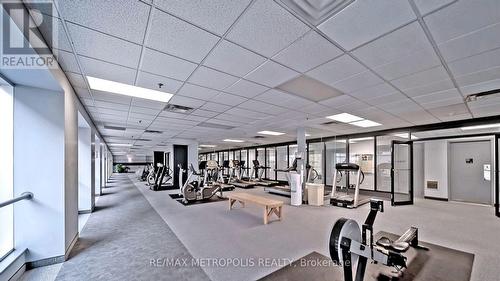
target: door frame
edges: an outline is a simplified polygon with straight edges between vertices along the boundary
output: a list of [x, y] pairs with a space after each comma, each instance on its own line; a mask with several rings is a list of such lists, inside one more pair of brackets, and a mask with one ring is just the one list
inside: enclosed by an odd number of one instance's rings
[[[404, 141], [392, 140], [391, 145], [391, 205], [393, 206], [406, 205], [410, 205], [414, 204], [414, 197], [413, 174], [413, 141]], [[395, 178], [394, 176], [395, 156], [395, 145], [400, 144], [405, 144], [409, 146], [409, 158], [410, 156], [409, 163], [410, 165], [409, 170], [410, 174], [409, 185], [409, 191], [410, 199], [406, 201], [395, 201], [395, 187], [394, 182]]]
[[495, 215], [500, 218], [500, 186], [499, 179], [500, 181], [499, 170], [499, 152], [500, 154], [499, 147], [500, 134], [495, 134], [494, 142], [495, 140], [494, 149], [494, 156], [495, 160], [494, 174], [495, 182], [494, 201]]

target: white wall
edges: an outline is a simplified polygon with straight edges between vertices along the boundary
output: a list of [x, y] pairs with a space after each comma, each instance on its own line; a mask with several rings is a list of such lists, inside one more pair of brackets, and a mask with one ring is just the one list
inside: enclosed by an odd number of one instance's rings
[[101, 164], [102, 166], [101, 155], [101, 143], [97, 135], [94, 135], [94, 141], [92, 145], [93, 149], [92, 147], [94, 158], [94, 176], [95, 174], [94, 181], [94, 196], [100, 196], [101, 194], [101, 185], [102, 169]]
[[418, 198], [422, 198], [426, 195], [424, 193], [425, 185], [425, 172], [424, 155], [424, 151], [425, 147], [424, 143], [417, 143], [419, 142], [413, 144], [413, 176], [414, 196]]
[[[428, 197], [441, 198], [448, 199], [448, 144], [447, 140], [436, 140], [434, 141], [428, 141], [424, 143], [424, 175], [424, 195]], [[427, 181], [438, 181], [438, 189], [430, 189], [426, 186]]]
[[91, 129], [89, 128], [79, 127], [78, 130], [78, 212], [90, 212], [93, 208], [93, 185], [92, 168]]
[[29, 248], [27, 259], [31, 261], [64, 255], [66, 247], [65, 216], [65, 112], [64, 94], [57, 92], [27, 87], [15, 86], [14, 117], [14, 181], [15, 195], [29, 190], [35, 194], [32, 202], [24, 201], [15, 204], [15, 246], [20, 249]]
[[[188, 144], [188, 163], [192, 163], [195, 167], [198, 167], [198, 142], [193, 142], [195, 143]], [[173, 157], [173, 153], [171, 153], [172, 157]], [[172, 158], [172, 162], [169, 163], [173, 163], [173, 159]]]

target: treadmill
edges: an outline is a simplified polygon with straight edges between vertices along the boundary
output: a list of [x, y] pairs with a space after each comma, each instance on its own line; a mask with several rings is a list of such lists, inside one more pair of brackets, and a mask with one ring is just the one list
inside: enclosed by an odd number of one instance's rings
[[241, 175], [240, 170], [241, 168], [239, 160], [230, 160], [228, 165], [230, 170], [228, 179], [228, 183], [240, 188], [244, 188], [246, 189], [256, 187], [257, 183], [253, 181], [248, 181], [241, 179]]
[[297, 171], [297, 159], [295, 159], [292, 164], [292, 166], [291, 166], [286, 169], [275, 169], [275, 171], [280, 172], [285, 172], [288, 184], [289, 185], [278, 185], [268, 186], [264, 188], [264, 190], [270, 193], [278, 194], [280, 195], [291, 196], [291, 192], [290, 183], [289, 172], [296, 171]]
[[[253, 160], [253, 166], [250, 177], [250, 181], [253, 181], [257, 183], [257, 185], [265, 186], [267, 187], [280, 184], [278, 183], [280, 182], [276, 181], [262, 179], [262, 177], [266, 169], [271, 168], [269, 167], [261, 166], [258, 160]], [[257, 174], [257, 178], [255, 178], [255, 174]]]
[[222, 191], [228, 191], [233, 190], [235, 189], [235, 185], [230, 182], [230, 175], [227, 176], [227, 178], [224, 177], [223, 172], [225, 168], [226, 168], [230, 169], [229, 160], [225, 160], [224, 162], [223, 160], [223, 164], [222, 169], [220, 166], [219, 169], [217, 172], [218, 176], [216, 177], [218, 178], [217, 182], [221, 187]]
[[[335, 166], [336, 171], [334, 175], [332, 189], [330, 196], [330, 204], [336, 206], [348, 208], [357, 208], [357, 207], [370, 202], [371, 198], [362, 196], [359, 193], [359, 188], [360, 184], [364, 181], [364, 174], [358, 165], [354, 163], [337, 163]], [[346, 182], [345, 193], [337, 191], [337, 183], [340, 183], [343, 176], [348, 174], [351, 173], [355, 176], [356, 180], [354, 187], [354, 193], [349, 195], [349, 187], [350, 183]], [[344, 189], [344, 187], [340, 186], [340, 189]], [[346, 177], [346, 181], [347, 181], [349, 177]]]

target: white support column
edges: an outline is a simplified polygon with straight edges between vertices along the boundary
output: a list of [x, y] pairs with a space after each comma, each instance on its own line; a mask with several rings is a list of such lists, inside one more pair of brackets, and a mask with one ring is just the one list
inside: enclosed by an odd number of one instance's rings
[[307, 154], [306, 147], [307, 149], [306, 142], [306, 135], [305, 128], [297, 128], [297, 144], [298, 146], [297, 151], [297, 155], [301, 157], [297, 159], [297, 172], [298, 176], [295, 191], [292, 190], [292, 197], [291, 204], [293, 205], [300, 206], [302, 203], [303, 194], [304, 186], [305, 170], [305, 166]]

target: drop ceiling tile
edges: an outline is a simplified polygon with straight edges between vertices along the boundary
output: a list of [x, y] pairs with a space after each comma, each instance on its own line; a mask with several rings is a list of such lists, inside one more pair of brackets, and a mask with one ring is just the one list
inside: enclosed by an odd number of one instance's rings
[[397, 61], [376, 67], [373, 70], [387, 80], [393, 80], [398, 78], [425, 70], [431, 68], [436, 67], [441, 65], [441, 61], [433, 50], [427, 50], [429, 49], [410, 54], [409, 56], [404, 57]]
[[442, 118], [451, 118], [454, 116], [458, 115], [469, 114], [469, 113], [465, 105], [466, 104], [461, 103], [460, 104], [445, 106], [429, 109], [429, 112], [438, 118], [442, 120], [444, 119]]
[[214, 89], [221, 90], [235, 83], [238, 79], [237, 77], [226, 74], [219, 71], [215, 70], [202, 66], [197, 69], [189, 79], [189, 82], [202, 86], [208, 87]]
[[366, 71], [367, 69], [359, 63], [347, 55], [344, 55], [340, 57], [335, 59], [312, 70], [307, 72], [306, 75], [307, 75], [329, 85], [332, 85], [339, 81], [347, 78], [356, 74]]
[[[56, 30], [53, 29], [52, 25], [42, 25], [38, 27], [41, 33], [47, 41], [47, 45], [52, 48], [54, 53], [56, 51], [55, 49], [71, 52], [72, 48], [64, 28], [61, 20], [57, 18], [50, 18], [50, 20], [54, 21]], [[48, 40], [48, 38], [51, 38], [55, 33], [57, 37], [51, 39], [53, 40]], [[45, 16], [44, 18], [44, 19], [49, 16]]]
[[231, 108], [231, 106], [219, 104], [217, 103], [207, 102], [207, 103], [203, 105], [200, 109], [211, 111], [220, 112], [218, 113], [226, 111]]
[[124, 40], [119, 39], [73, 24], [68, 24], [68, 28], [77, 54], [129, 67], [136, 68], [138, 65], [141, 53], [141, 47], [137, 45]]
[[85, 57], [79, 57], [83, 72], [86, 76], [90, 76], [94, 77], [128, 84], [133, 85], [135, 80], [136, 70], [113, 64]]
[[299, 73], [283, 66], [279, 64], [269, 60], [257, 68], [246, 76], [244, 78], [270, 87], [275, 87], [299, 75]]
[[86, 88], [87, 88], [87, 86], [86, 82], [81, 74], [68, 72], [65, 72], [66, 75], [69, 81], [72, 85], [73, 87]]
[[457, 76], [455, 77], [456, 81], [459, 86], [460, 87], [464, 87], [470, 85], [474, 85], [491, 81], [497, 80], [498, 77], [500, 77], [500, 67], [495, 67], [497, 68], [493, 68], [486, 70], [477, 72], [461, 76]]
[[192, 115], [204, 117], [210, 118], [216, 116], [220, 114], [219, 112], [212, 111], [201, 109], [196, 109], [196, 110], [192, 112]]
[[192, 114], [185, 117], [186, 120], [188, 120], [202, 122], [206, 121], [210, 118], [206, 117], [204, 117], [193, 115]]
[[491, 106], [479, 107], [471, 109], [474, 115], [474, 117], [483, 117], [496, 115], [500, 115], [500, 107], [497, 105], [489, 105]]
[[450, 6], [429, 15], [424, 18], [425, 21], [435, 41], [439, 44], [465, 34], [468, 34], [484, 27], [500, 22], [500, 3], [496, 0], [483, 0], [479, 5], [477, 1], [458, 1]]
[[269, 117], [269, 115], [264, 113], [258, 112], [253, 111], [241, 108], [239, 108], [235, 107], [235, 108], [228, 109], [226, 113], [232, 115], [240, 116], [255, 119], [263, 119], [267, 117]]
[[384, 96], [398, 92], [397, 91], [397, 90], [389, 84], [385, 83], [382, 83], [377, 85], [366, 88], [356, 91], [349, 93], [349, 95], [357, 98], [362, 100], [367, 99], [372, 99], [377, 97]]
[[61, 50], [57, 50], [54, 54], [57, 60], [61, 67], [65, 72], [80, 73], [80, 70], [74, 54], [70, 52], [68, 52]]
[[135, 105], [130, 107], [130, 112], [139, 113], [143, 114], [156, 116], [156, 115], [160, 113], [158, 112], [162, 109], [145, 108], [147, 107], [135, 106]]
[[339, 81], [332, 85], [335, 88], [344, 93], [349, 93], [353, 92], [373, 86], [384, 82], [383, 80], [374, 74], [370, 71], [366, 71], [362, 73], [357, 74], [346, 79]]
[[393, 93], [387, 95], [379, 96], [372, 98], [363, 99], [363, 101], [364, 101], [369, 104], [374, 106], [378, 106], [384, 104], [394, 102], [399, 102], [403, 101], [407, 99], [407, 97], [402, 94], [398, 93]]
[[255, 100], [249, 100], [247, 101], [242, 103], [237, 107], [241, 108], [267, 114], [274, 115], [275, 115], [283, 113], [288, 110], [288, 109], [274, 105]]
[[319, 103], [326, 106], [333, 107], [338, 107], [352, 103], [356, 102], [357, 100], [354, 98], [348, 95], [343, 95], [341, 96], [335, 97], [324, 101], [320, 101]]
[[460, 98], [454, 98], [450, 99], [442, 100], [437, 100], [432, 102], [426, 103], [420, 103], [421, 106], [426, 109], [430, 109], [437, 108], [445, 106], [449, 106], [459, 104], [463, 104], [463, 100]]
[[379, 1], [356, 1], [318, 26], [320, 30], [347, 50], [351, 50], [360, 45], [401, 26], [417, 18], [408, 2], [407, 1], [377, 0]]
[[498, 89], [500, 88], [500, 79], [495, 79], [497, 80], [492, 80], [480, 83], [470, 85], [461, 87], [460, 88], [463, 94], [464, 95], [468, 95], [472, 94], [491, 90]]
[[74, 87], [74, 89], [77, 95], [81, 98], [89, 98], [89, 99], [91, 98], [90, 93], [87, 88], [82, 88]]
[[413, 88], [424, 85], [434, 82], [449, 79], [449, 77], [444, 67], [440, 66], [406, 76], [397, 79], [392, 81], [393, 85], [403, 90]]
[[417, 96], [413, 98], [415, 101], [421, 104], [431, 103], [437, 101], [447, 100], [452, 99], [458, 99], [457, 103], [463, 101], [463, 98], [457, 90], [458, 89], [449, 89], [451, 90], [447, 90], [433, 93], [425, 95]]
[[273, 57], [272, 59], [285, 65], [295, 70], [303, 73], [342, 54], [344, 52], [314, 31], [309, 31], [309, 32]]
[[127, 104], [121, 104], [110, 102], [98, 100], [96, 98], [95, 102], [95, 106], [99, 109], [99, 112], [105, 112], [106, 109], [112, 109], [117, 110], [129, 112], [128, 111], [131, 105]]
[[[125, 105], [130, 105], [132, 97], [122, 95], [114, 94], [106, 92], [94, 90], [92, 90], [92, 93], [95, 100], [104, 101], [113, 103], [117, 103]], [[96, 106], [100, 106], [98, 105], [96, 104]]]
[[460, 76], [490, 69], [490, 68], [499, 67], [500, 65], [500, 48], [486, 52], [465, 58], [448, 63], [449, 68], [454, 76]]
[[117, 36], [136, 43], [141, 44], [144, 36], [148, 19], [149, 6], [139, 1], [128, 0], [122, 1], [118, 4], [113, 1], [62, 1], [58, 0], [57, 2], [62, 16], [68, 21], [77, 23], [81, 25], [90, 27], [99, 31]]
[[212, 51], [203, 64], [230, 74], [241, 77], [247, 74], [266, 60], [265, 58], [228, 41], [224, 40]]
[[395, 101], [391, 101], [387, 103], [383, 104], [379, 104], [378, 107], [390, 113], [397, 114], [401, 113], [414, 111], [421, 110], [421, 106], [409, 99], [407, 98], [402, 100], [394, 102]]
[[[500, 47], [500, 30], [500, 23], [489, 26], [474, 32], [448, 41], [438, 45], [439, 48], [444, 58], [448, 61], [456, 60]], [[499, 12], [500, 14], [500, 7]]]
[[205, 101], [191, 98], [178, 95], [174, 95], [169, 102], [169, 103], [178, 105], [185, 106], [193, 108], [198, 108], [204, 104], [205, 104]]
[[269, 90], [269, 88], [255, 83], [253, 82], [242, 79], [241, 79], [236, 82], [236, 83], [223, 90], [226, 92], [241, 96], [248, 98], [252, 98], [268, 90]]
[[417, 86], [413, 88], [403, 89], [403, 92], [407, 95], [411, 97], [423, 95], [432, 93], [451, 89], [455, 88], [455, 86], [451, 80], [451, 79], [447, 78], [446, 79], [434, 82], [429, 83], [431, 84], [421, 85]]
[[289, 45], [310, 29], [308, 27], [273, 1], [263, 0], [257, 0], [245, 13], [239, 20], [228, 34], [227, 38], [232, 41], [267, 57], [270, 57]]
[[218, 0], [204, 1], [198, 1], [172, 0], [170, 1], [157, 1], [158, 7], [167, 11], [195, 24], [220, 35], [224, 34], [237, 18], [243, 11], [250, 1], [251, 0], [233, 1]]
[[221, 92], [211, 89], [192, 84], [186, 83], [179, 91], [178, 95], [194, 98], [202, 100], [208, 101], [216, 96]]
[[159, 10], [155, 9], [153, 13], [153, 18], [149, 36], [147, 40], [147, 46], [190, 61], [199, 62], [204, 58], [215, 45], [220, 38], [207, 32], [195, 26], [171, 16]]
[[[180, 81], [161, 76], [145, 72], [139, 71], [138, 75], [137, 80], [136, 86], [142, 87], [150, 89], [164, 92], [173, 94], [177, 92], [177, 90], [181, 87], [182, 83]], [[159, 83], [163, 84], [160, 88]]]
[[421, 15], [425, 15], [431, 12], [441, 8], [446, 5], [450, 4], [450, 3], [458, 1], [459, 0], [435, 0], [431, 1], [425, 0], [414, 0], [415, 3]]
[[172, 56], [153, 50], [146, 48], [144, 52], [144, 55], [141, 67], [141, 70], [167, 77], [168, 77], [184, 81], [190, 76], [192, 72], [196, 69], [197, 65], [193, 63]]
[[159, 110], [163, 109], [166, 105], [167, 104], [162, 102], [151, 100], [137, 98], [133, 98], [132, 101], [131, 105], [134, 106], [147, 108]]
[[284, 107], [292, 109], [298, 109], [305, 106], [312, 104], [313, 102], [279, 90], [272, 89], [260, 95], [255, 97], [254, 99], [275, 105]]
[[224, 93], [220, 92], [217, 96], [214, 97], [209, 101], [226, 105], [235, 106], [247, 100], [247, 99], [240, 96]]

